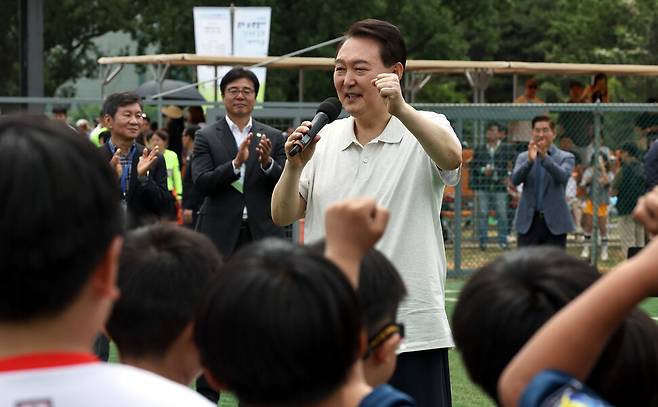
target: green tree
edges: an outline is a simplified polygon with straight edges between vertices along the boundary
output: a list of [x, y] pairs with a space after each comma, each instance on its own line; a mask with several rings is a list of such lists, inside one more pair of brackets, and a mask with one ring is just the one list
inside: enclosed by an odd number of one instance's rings
[[3, 11], [3, 24], [0, 25], [0, 95], [18, 95], [20, 91], [19, 86], [19, 79], [20, 65], [18, 45], [19, 38], [18, 15], [18, 2], [10, 0], [0, 0], [0, 6]]
[[[125, 0], [79, 2], [74, 0], [44, 1], [44, 94], [51, 97], [61, 85], [67, 81], [87, 76], [97, 76], [98, 67], [96, 63], [98, 52], [92, 39], [111, 31], [127, 31], [133, 23], [135, 12], [135, 3]], [[0, 94], [15, 95], [19, 94], [18, 81], [19, 76], [18, 11], [19, 2], [14, 0], [0, 0], [0, 7], [8, 14], [0, 31], [3, 52], [0, 53], [0, 73], [3, 79], [0, 83]], [[61, 96], [72, 96], [70, 89], [60, 89]]]
[[[369, 17], [380, 18], [398, 24], [407, 39], [410, 58], [460, 58], [466, 53], [467, 45], [460, 27], [454, 23], [452, 11], [436, 2], [376, 1], [361, 2], [294, 0], [271, 1], [245, 0], [239, 6], [272, 6], [272, 26], [270, 36], [270, 55], [280, 55], [340, 36], [352, 22]], [[149, 44], [157, 44], [162, 53], [182, 52], [193, 52], [194, 37], [192, 7], [205, 5], [228, 6], [228, 2], [195, 2], [183, 0], [174, 5], [164, 1], [150, 1], [140, 12], [139, 23], [134, 33], [142, 50]], [[267, 100], [296, 100], [298, 95], [298, 72], [271, 69], [267, 76]], [[334, 92], [330, 72], [306, 71], [304, 75], [304, 91], [306, 100], [320, 100]], [[335, 46], [329, 46], [304, 55], [330, 57], [335, 55]], [[189, 68], [174, 70], [173, 75], [185, 79], [191, 76]]]
[[[388, 20], [399, 26], [406, 39], [410, 59], [451, 59], [658, 64], [658, 0], [450, 0], [432, 1], [374, 0], [363, 2], [292, 0], [242, 0], [237, 6], [272, 6], [272, 27], [270, 37], [270, 55], [280, 55], [337, 37], [354, 21], [370, 17]], [[51, 95], [67, 81], [86, 76], [97, 76], [96, 52], [92, 39], [109, 31], [126, 31], [137, 40], [139, 54], [152, 44], [162, 53], [194, 52], [193, 6], [229, 6], [232, 1], [190, 0], [153, 0], [136, 5], [125, 0], [88, 1], [61, 0], [44, 2], [44, 66], [46, 95]], [[5, 23], [0, 28], [0, 95], [18, 94], [18, 1], [0, 0]], [[427, 87], [417, 94], [417, 101], [454, 101], [470, 99], [470, 88], [462, 76], [433, 77]], [[298, 93], [298, 72], [270, 69], [267, 84], [267, 100], [296, 100]], [[615, 83], [615, 100], [642, 100], [658, 92], [658, 85], [648, 78], [619, 78]], [[334, 92], [330, 72], [308, 71], [304, 73], [305, 100], [320, 100]], [[510, 101], [511, 77], [493, 79], [487, 93], [488, 101]], [[552, 76], [544, 78], [544, 93], [552, 102], [564, 99], [565, 77]], [[171, 69], [170, 77], [186, 80], [195, 79], [195, 70], [189, 67]], [[336, 47], [328, 46], [305, 55], [333, 57]]]

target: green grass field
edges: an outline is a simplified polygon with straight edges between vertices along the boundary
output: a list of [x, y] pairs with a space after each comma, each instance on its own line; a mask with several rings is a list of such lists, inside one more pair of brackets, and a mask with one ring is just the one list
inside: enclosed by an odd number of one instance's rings
[[[457, 351], [453, 349], [449, 354], [449, 358], [451, 377], [453, 407], [487, 407], [495, 405], [479, 388], [472, 384], [468, 378], [460, 357]], [[450, 319], [459, 293], [459, 291], [465, 282], [465, 279], [448, 279], [446, 286], [446, 308]], [[653, 298], [645, 301], [641, 306], [651, 317], [658, 320], [658, 298]], [[231, 394], [223, 393], [219, 405], [222, 407], [237, 407], [237, 401]], [[110, 362], [117, 362], [117, 357], [116, 349], [112, 344], [110, 354]]]

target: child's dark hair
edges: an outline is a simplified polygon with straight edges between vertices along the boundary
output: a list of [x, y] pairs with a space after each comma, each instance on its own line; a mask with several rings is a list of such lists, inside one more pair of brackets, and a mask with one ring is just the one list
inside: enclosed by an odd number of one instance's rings
[[[490, 397], [497, 400], [497, 384], [500, 374], [515, 355], [540, 327], [562, 308], [598, 279], [599, 274], [596, 268], [567, 254], [559, 248], [534, 247], [507, 253], [478, 270], [461, 291], [453, 316], [453, 335], [471, 380], [483, 388]], [[611, 339], [586, 383], [605, 399], [615, 405], [654, 405], [657, 392], [655, 381], [658, 376], [658, 326], [641, 311], [637, 310], [630, 315]]]
[[[369, 338], [376, 334], [385, 324], [395, 322], [399, 305], [407, 294], [405, 285], [398, 271], [388, 258], [378, 250], [373, 248], [364, 257], [360, 265], [359, 280], [357, 291], [362, 319]], [[309, 246], [309, 248], [319, 254], [323, 254], [326, 241], [322, 240]]]
[[357, 293], [360, 303], [362, 316], [368, 333], [369, 338], [375, 334], [386, 324], [395, 322], [398, 308], [407, 293], [405, 285], [398, 271], [385, 255], [376, 249], [371, 249], [363, 258], [360, 269], [359, 283]]
[[195, 334], [204, 366], [216, 380], [224, 384], [245, 403], [290, 406], [303, 405], [324, 399], [342, 386], [358, 355], [361, 324], [356, 294], [345, 275], [330, 261], [308, 249], [283, 240], [268, 238], [245, 246], [228, 261], [211, 284], [197, 319]]
[[98, 149], [68, 126], [41, 116], [25, 115], [0, 117], [0, 193], [3, 197], [0, 206], [0, 289], [0, 322], [22, 322], [57, 315], [73, 302], [107, 252], [113, 239], [122, 233], [123, 220], [116, 177]]
[[188, 229], [168, 224], [156, 224], [131, 231], [126, 235], [120, 261], [118, 283], [121, 293], [120, 298], [116, 301], [107, 325], [108, 334], [115, 341], [122, 356], [139, 357], [164, 355], [171, 345], [181, 334], [184, 328], [193, 321], [205, 289], [211, 276], [218, 271], [221, 265], [221, 259], [214, 246], [206, 237]]

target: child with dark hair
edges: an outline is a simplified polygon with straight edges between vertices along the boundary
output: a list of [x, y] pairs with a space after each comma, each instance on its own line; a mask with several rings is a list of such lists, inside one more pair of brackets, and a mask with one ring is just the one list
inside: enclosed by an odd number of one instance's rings
[[[453, 317], [453, 335], [471, 380], [483, 388], [488, 395], [498, 402], [502, 399], [496, 389], [497, 382], [508, 363], [523, 346], [553, 315], [597, 281], [599, 274], [595, 267], [571, 256], [559, 249], [534, 247], [506, 254], [480, 269], [462, 289]], [[658, 394], [653, 383], [658, 374], [658, 328], [652, 320], [639, 310], [634, 310], [621, 325], [603, 351], [601, 358], [588, 377], [586, 383], [618, 406], [647, 406]]]
[[[629, 388], [630, 380], [627, 375], [641, 382], [646, 393], [655, 392], [658, 375], [655, 371], [640, 370], [652, 362], [655, 354], [653, 350], [639, 342], [633, 346], [638, 359], [646, 363], [617, 372], [620, 377], [616, 382], [610, 382], [608, 386], [617, 388], [626, 398], [615, 401], [604, 394], [605, 389], [593, 389], [600, 394], [594, 393], [582, 385], [606, 356], [607, 351], [617, 335], [625, 328], [640, 302], [658, 292], [658, 269], [655, 264], [658, 253], [658, 240], [654, 239], [646, 248], [605, 275], [558, 313], [537, 332], [506, 367], [498, 382], [498, 390], [502, 406], [550, 406], [559, 405], [604, 406], [614, 405], [653, 406], [658, 405], [657, 397], [635, 402], [631, 401], [640, 386]], [[658, 190], [654, 189], [639, 201], [634, 213], [635, 219], [643, 223], [649, 232], [658, 233]], [[654, 350], [658, 343], [655, 338], [651, 338]], [[636, 340], [648, 340], [637, 335]], [[629, 383], [619, 382], [624, 377]]]
[[68, 127], [37, 116], [9, 116], [0, 118], [0, 193], [4, 197], [0, 203], [0, 299], [0, 406], [159, 406], [209, 406], [206, 401], [188, 388], [143, 370], [121, 365], [101, 363], [90, 351], [95, 338], [102, 329], [119, 293], [116, 283], [118, 259], [121, 248], [123, 219], [116, 176], [97, 148]]
[[221, 259], [213, 245], [207, 238], [188, 229], [168, 224], [157, 224], [129, 232], [125, 238], [119, 266], [118, 286], [122, 295], [115, 304], [107, 326], [107, 332], [117, 345], [121, 361], [153, 372], [184, 385], [189, 385], [201, 372], [200, 358], [193, 337], [194, 317], [205, 289], [212, 275], [218, 271], [221, 265]]
[[271, 406], [413, 406], [413, 401], [385, 384], [373, 389], [366, 383], [360, 358], [363, 354], [362, 325], [359, 303], [354, 288], [359, 278], [359, 269], [363, 257], [383, 233], [389, 214], [369, 199], [354, 199], [335, 204], [327, 210], [327, 244], [325, 257], [307, 248], [296, 246], [283, 240], [267, 239], [255, 242], [238, 251], [226, 264], [210, 287], [196, 323], [196, 336], [208, 380], [214, 387], [234, 391], [246, 405]]
[[404, 325], [396, 321], [398, 307], [407, 294], [407, 290], [398, 271], [386, 256], [377, 249], [372, 249], [364, 256], [360, 269], [359, 285], [357, 291], [363, 322], [367, 331], [368, 342], [366, 352], [363, 357], [364, 373], [368, 384], [374, 387], [381, 385], [389, 381], [392, 376], [396, 366], [397, 356], [396, 351], [401, 346], [404, 335]]
[[[407, 290], [399, 273], [395, 267], [385, 255], [378, 250], [374, 248], [367, 252], [362, 261], [360, 267], [357, 294], [361, 311], [361, 316], [368, 338], [367, 348], [362, 358], [363, 362], [365, 378], [368, 384], [374, 387], [387, 383], [392, 376], [396, 366], [397, 358], [396, 350], [402, 345], [404, 337], [404, 325], [396, 320], [398, 307], [407, 294]], [[313, 250], [320, 253], [324, 252], [326, 244], [322, 241], [309, 247]]]

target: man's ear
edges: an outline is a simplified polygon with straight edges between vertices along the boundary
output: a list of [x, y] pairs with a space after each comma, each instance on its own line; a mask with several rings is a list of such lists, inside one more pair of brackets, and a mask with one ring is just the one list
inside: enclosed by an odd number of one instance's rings
[[107, 127], [105, 128], [111, 129], [112, 127], [112, 116], [109, 115], [109, 114], [105, 114], [102, 116], [101, 123], [102, 127]]
[[206, 368], [203, 369], [203, 374], [206, 380], [213, 390], [220, 392], [223, 391], [230, 391], [230, 389], [223, 383], [215, 378], [211, 372]]
[[401, 62], [398, 62], [393, 65], [393, 73], [394, 73], [398, 76], [399, 80], [401, 80], [404, 72], [404, 67]]
[[123, 238], [117, 235], [111, 242], [100, 261], [96, 266], [91, 278], [91, 284], [95, 292], [102, 297], [107, 297], [113, 301], [117, 299], [120, 293], [117, 284], [119, 258], [123, 243]]
[[375, 350], [372, 357], [374, 357], [377, 363], [386, 364], [392, 362], [392, 359], [396, 357], [396, 352], [402, 340], [401, 336], [398, 334], [394, 334], [385, 341], [379, 346]]

